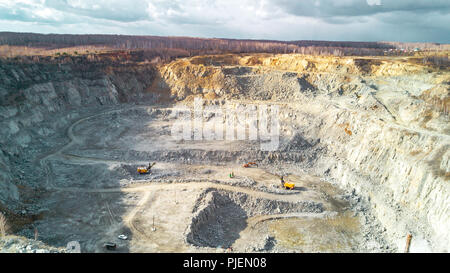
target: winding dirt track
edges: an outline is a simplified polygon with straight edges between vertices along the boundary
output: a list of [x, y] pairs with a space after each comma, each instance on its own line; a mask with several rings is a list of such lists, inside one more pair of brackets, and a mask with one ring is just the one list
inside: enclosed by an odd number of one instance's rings
[[[75, 144], [83, 144], [83, 141], [74, 134], [74, 129], [77, 125], [100, 116], [114, 113], [118, 113], [129, 110], [143, 108], [148, 110], [157, 108], [160, 106], [131, 106], [123, 108], [110, 110], [81, 118], [71, 124], [66, 130], [66, 134], [70, 141], [56, 150], [46, 154], [38, 159], [39, 164], [46, 174], [46, 185], [48, 189], [57, 191], [68, 192], [91, 193], [98, 193], [102, 194], [124, 192], [144, 192], [143, 196], [136, 206], [123, 219], [121, 225], [126, 225], [136, 234], [140, 236], [145, 236], [145, 234], [137, 229], [134, 224], [134, 219], [136, 215], [148, 202], [151, 195], [151, 191], [160, 190], [202, 189], [212, 188], [222, 190], [238, 193], [244, 193], [251, 196], [259, 198], [290, 202], [297, 202], [302, 201], [301, 195], [295, 194], [284, 194], [270, 193], [251, 188], [222, 184], [218, 181], [211, 182], [206, 179], [199, 181], [194, 180], [187, 182], [173, 182], [169, 180], [161, 182], [156, 182], [148, 180], [136, 185], [126, 187], [104, 188], [61, 187], [56, 186], [53, 182], [53, 172], [47, 160], [56, 156], [59, 160], [75, 162], [81, 164], [102, 163], [109, 164], [113, 163], [126, 164], [139, 162], [112, 160], [67, 154], [63, 152]], [[260, 222], [273, 219], [296, 217], [319, 217], [324, 216], [321, 214], [301, 213], [303, 214], [283, 214], [255, 216], [248, 219], [249, 226], [253, 226]], [[399, 129], [414, 131], [418, 133], [422, 133], [431, 134], [427, 131], [421, 131], [396, 124], [389, 123], [386, 125]], [[334, 104], [333, 106], [351, 111], [352, 110], [341, 104]], [[431, 133], [435, 136], [448, 138], [448, 136], [435, 133]], [[112, 222], [114, 218], [108, 205], [106, 203]]]
[[[149, 201], [152, 191], [159, 190], [201, 189], [211, 188], [238, 193], [244, 193], [251, 196], [259, 198], [290, 202], [297, 202], [303, 200], [298, 194], [282, 194], [270, 193], [250, 188], [217, 183], [219, 181], [209, 182], [205, 179], [200, 182], [196, 181], [188, 182], [173, 182], [169, 180], [162, 182], [151, 182], [150, 180], [140, 184], [126, 187], [104, 188], [61, 187], [56, 186], [53, 182], [53, 172], [47, 160], [53, 157], [66, 161], [73, 161], [84, 164], [95, 163], [107, 163], [105, 164], [115, 163], [130, 164], [130, 161], [109, 160], [91, 157], [85, 157], [76, 155], [64, 154], [64, 150], [66, 150], [75, 144], [81, 144], [84, 142], [76, 136], [73, 131], [76, 126], [91, 119], [104, 115], [139, 108], [151, 109], [156, 107], [146, 106], [134, 106], [107, 111], [78, 119], [67, 128], [66, 134], [70, 141], [58, 149], [47, 154], [38, 159], [39, 164], [46, 174], [46, 185], [49, 190], [65, 192], [88, 193], [98, 193], [102, 194], [124, 192], [143, 192], [144, 194], [135, 207], [128, 214], [124, 216], [123, 221], [118, 224], [128, 226], [134, 234], [142, 237], [146, 237], [145, 233], [136, 228], [134, 221], [135, 217]], [[255, 218], [250, 220], [253, 225], [258, 222], [275, 218], [294, 217], [301, 217], [310, 216], [310, 214], [281, 214], [279, 215], [267, 215]], [[108, 204], [106, 204], [111, 220], [111, 222], [114, 218]]]
[[105, 188], [99, 188], [89, 189], [77, 187], [58, 187], [51, 182], [51, 174], [52, 172], [47, 160], [52, 157], [56, 157], [63, 158], [69, 161], [73, 159], [83, 161], [99, 163], [120, 163], [129, 164], [131, 161], [110, 160], [98, 158], [65, 154], [62, 152], [76, 143], [82, 144], [82, 142], [73, 132], [73, 128], [81, 123], [93, 118], [103, 115], [114, 113], [137, 108], [154, 108], [149, 106], [136, 106], [108, 111], [82, 118], [78, 120], [68, 127], [67, 131], [67, 135], [70, 140], [70, 142], [53, 152], [42, 157], [39, 161], [40, 165], [47, 171], [47, 185], [53, 190], [69, 192], [96, 193], [138, 192], [143, 192], [148, 190], [167, 189], [189, 189], [214, 188], [228, 191], [245, 193], [257, 197], [274, 200], [279, 200], [292, 202], [299, 201], [298, 197], [292, 194], [278, 194], [255, 190], [249, 188], [216, 183], [206, 181], [204, 182], [178, 182], [176, 183], [169, 180], [165, 183], [151, 184], [146, 183], [139, 185], [127, 187]]
[[134, 223], [134, 219], [136, 215], [148, 201], [150, 196], [151, 191], [147, 191], [133, 210], [127, 215], [124, 218], [123, 224], [126, 224], [130, 229], [133, 233], [134, 235], [138, 234], [145, 237], [145, 233], [142, 232], [138, 229], [136, 227]]

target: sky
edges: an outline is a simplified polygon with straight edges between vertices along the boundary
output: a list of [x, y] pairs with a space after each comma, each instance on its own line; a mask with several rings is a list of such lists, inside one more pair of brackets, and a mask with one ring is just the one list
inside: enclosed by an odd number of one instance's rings
[[180, 36], [219, 38], [287, 40], [377, 41], [428, 42], [450, 43], [450, 0], [258, 0], [92, 0], [0, 0], [0, 31], [48, 33], [83, 34], [114, 34], [137, 35]]

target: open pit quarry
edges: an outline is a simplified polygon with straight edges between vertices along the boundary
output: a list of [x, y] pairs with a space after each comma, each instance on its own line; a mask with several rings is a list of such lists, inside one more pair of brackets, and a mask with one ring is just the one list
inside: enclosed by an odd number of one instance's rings
[[[450, 127], [448, 111], [450, 75], [448, 67], [434, 67], [415, 62], [407, 57], [328, 57], [297, 55], [250, 54], [206, 56], [179, 59], [163, 65], [132, 62], [111, 65], [106, 62], [24, 64], [4, 61], [0, 65], [0, 207], [10, 226], [9, 235], [0, 240], [0, 252], [41, 252], [64, 251], [69, 242], [79, 242], [82, 252], [109, 252], [104, 247], [105, 242], [115, 242], [119, 252], [404, 252], [408, 234], [412, 236], [409, 252], [450, 252]], [[275, 150], [261, 150], [260, 140], [175, 139], [171, 130], [178, 119], [178, 107], [191, 107], [199, 97], [203, 108], [244, 105], [255, 107], [278, 106], [279, 144]], [[136, 168], [156, 161], [150, 174], [138, 174]], [[280, 188], [280, 175], [287, 182], [296, 184], [293, 190]], [[247, 162], [257, 162], [248, 169], [242, 166]], [[120, 234], [127, 235], [127, 240], [117, 239]], [[225, 119], [218, 119], [215, 124], [226, 123]]]

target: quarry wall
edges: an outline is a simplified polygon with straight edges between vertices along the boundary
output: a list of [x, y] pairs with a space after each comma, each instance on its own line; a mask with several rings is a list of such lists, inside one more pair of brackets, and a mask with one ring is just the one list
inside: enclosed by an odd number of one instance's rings
[[290, 111], [297, 116], [296, 133], [313, 142], [319, 142], [323, 148], [308, 165], [308, 171], [323, 177], [357, 193], [369, 202], [374, 212], [400, 250], [404, 247], [405, 235], [412, 233], [417, 251], [450, 251], [450, 186], [449, 181], [450, 165], [448, 99], [450, 78], [448, 71], [439, 71], [420, 65], [399, 60], [342, 57], [310, 57], [291, 55], [252, 55], [246, 56], [225, 55], [212, 57], [197, 57], [177, 60], [171, 63], [158, 66], [139, 64], [113, 66], [93, 64], [81, 67], [69, 64], [59, 65], [24, 65], [9, 63], [0, 63], [0, 202], [8, 206], [20, 201], [19, 185], [24, 184], [21, 164], [35, 160], [39, 155], [52, 149], [52, 137], [64, 137], [64, 130], [72, 122], [83, 115], [83, 109], [100, 109], [127, 103], [159, 103], [190, 102], [194, 96], [201, 96], [207, 100], [234, 100], [289, 104]]

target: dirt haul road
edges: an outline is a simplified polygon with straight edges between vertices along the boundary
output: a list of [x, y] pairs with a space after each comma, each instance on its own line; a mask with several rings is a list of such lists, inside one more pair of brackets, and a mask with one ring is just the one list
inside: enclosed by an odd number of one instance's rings
[[[67, 183], [59, 183], [60, 164], [83, 167], [108, 166], [109, 169], [126, 166], [132, 169], [139, 165], [147, 165], [146, 161], [138, 159], [123, 160], [77, 154], [79, 149], [91, 145], [86, 140], [90, 133], [80, 135], [76, 128], [91, 128], [90, 122], [108, 121], [112, 115], [117, 114], [126, 117], [130, 111], [142, 111], [148, 113], [159, 110], [158, 106], [134, 106], [111, 110], [81, 118], [71, 124], [66, 131], [66, 136], [70, 141], [58, 149], [41, 157], [38, 161], [39, 166], [46, 172], [47, 189], [56, 194], [58, 192], [70, 195], [91, 196], [100, 194], [107, 219], [104, 234], [93, 243], [86, 243], [86, 247], [91, 251], [105, 251], [101, 246], [108, 236], [112, 240], [120, 233], [125, 231], [131, 239], [118, 250], [140, 252], [156, 251], [161, 252], [184, 251], [208, 252], [232, 246], [236, 241], [235, 249], [242, 251], [297, 251], [295, 247], [287, 247], [282, 244], [277, 248], [266, 250], [251, 245], [263, 244], [270, 231], [261, 231], [260, 240], [254, 240], [253, 227], [262, 222], [272, 222], [280, 219], [301, 218], [307, 219], [318, 218], [339, 218], [343, 211], [351, 208], [345, 200], [337, 201], [331, 195], [338, 195], [339, 190], [326, 190], [331, 186], [307, 175], [285, 174], [285, 179], [296, 183], [296, 189], [289, 191], [279, 188], [279, 175], [273, 173], [273, 168], [266, 167], [243, 169], [240, 164], [232, 163], [219, 164], [215, 163], [177, 163], [157, 161], [155, 173], [180, 169], [184, 173], [173, 176], [160, 177], [131, 175], [131, 179], [125, 178], [127, 182], [122, 186], [92, 187], [86, 185], [75, 187]], [[222, 203], [206, 205], [201, 212], [194, 210], [205, 202], [205, 195], [211, 193], [232, 196], [229, 202], [238, 204], [236, 208], [245, 210], [246, 228], [238, 229], [226, 228], [221, 232], [229, 241], [223, 243], [211, 242], [207, 239], [218, 234], [209, 234], [207, 238], [190, 240], [186, 238], [203, 237], [202, 233], [216, 225], [215, 221], [224, 222], [230, 213], [209, 223], [208, 217], [199, 221], [195, 220], [197, 214], [208, 213], [211, 208], [221, 210]], [[127, 213], [117, 213], [112, 196], [117, 194], [137, 196]], [[226, 143], [219, 142], [216, 146], [225, 150], [229, 148]], [[232, 169], [236, 178], [230, 179], [227, 174]], [[162, 215], [154, 211], [170, 210]], [[258, 209], [258, 203], [263, 203], [266, 207]], [[174, 108], [161, 108], [161, 111], [170, 111]], [[155, 214], [157, 218], [156, 228], [154, 224]], [[176, 228], [179, 222], [186, 224]], [[148, 211], [153, 211], [153, 215], [148, 215]], [[169, 192], [166, 198], [160, 197]], [[153, 118], [148, 122], [156, 123]], [[97, 179], [93, 175], [89, 179]], [[195, 224], [188, 224], [192, 220]], [[186, 193], [191, 193], [183, 198]]]

